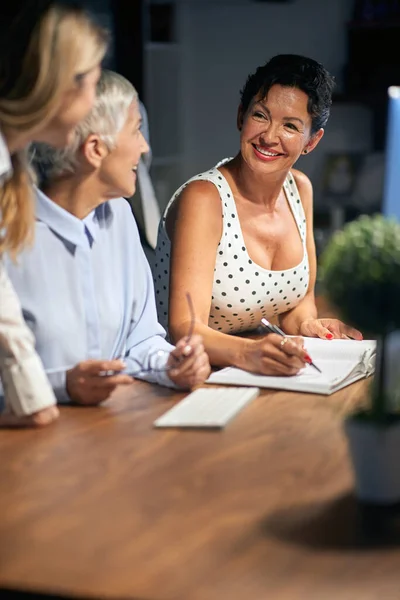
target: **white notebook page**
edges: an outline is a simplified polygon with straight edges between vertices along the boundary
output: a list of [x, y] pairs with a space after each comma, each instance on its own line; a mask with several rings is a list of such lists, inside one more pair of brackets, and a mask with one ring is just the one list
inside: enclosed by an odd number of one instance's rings
[[347, 340], [323, 340], [316, 338], [305, 338], [305, 346], [316, 365], [321, 369], [322, 374], [308, 364], [296, 375], [287, 377], [281, 376], [266, 376], [254, 374], [234, 367], [229, 367], [212, 374], [207, 383], [212, 383], [253, 386], [328, 394], [373, 371], [376, 342], [372, 340], [361, 341]]

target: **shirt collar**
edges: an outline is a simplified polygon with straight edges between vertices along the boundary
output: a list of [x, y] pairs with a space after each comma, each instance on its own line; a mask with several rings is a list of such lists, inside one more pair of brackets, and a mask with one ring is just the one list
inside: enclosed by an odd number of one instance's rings
[[36, 218], [50, 227], [53, 231], [66, 240], [77, 246], [87, 246], [88, 242], [86, 230], [90, 233], [89, 242], [95, 241], [99, 226], [99, 221], [104, 211], [98, 211], [102, 208], [101, 206], [94, 210], [83, 220], [79, 219], [58, 205], [54, 202], [40, 190], [36, 188]]
[[10, 154], [4, 137], [0, 130], [0, 181], [5, 180], [12, 172], [12, 167]]
[[90, 236], [89, 240], [91, 245], [94, 240], [96, 240], [96, 236], [98, 232], [99, 226], [99, 214], [98, 216], [100, 206], [87, 215], [82, 221]]

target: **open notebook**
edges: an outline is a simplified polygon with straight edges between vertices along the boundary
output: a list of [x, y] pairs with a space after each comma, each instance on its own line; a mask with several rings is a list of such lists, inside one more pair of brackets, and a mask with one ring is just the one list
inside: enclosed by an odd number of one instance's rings
[[316, 338], [305, 338], [304, 344], [313, 361], [322, 370], [321, 374], [315, 369], [308, 365], [296, 375], [287, 377], [281, 376], [267, 376], [254, 374], [234, 367], [225, 368], [211, 374], [206, 383], [259, 387], [324, 394], [328, 395], [362, 378], [367, 377], [373, 373], [375, 368], [376, 342], [372, 340], [357, 341], [351, 340], [324, 340]]

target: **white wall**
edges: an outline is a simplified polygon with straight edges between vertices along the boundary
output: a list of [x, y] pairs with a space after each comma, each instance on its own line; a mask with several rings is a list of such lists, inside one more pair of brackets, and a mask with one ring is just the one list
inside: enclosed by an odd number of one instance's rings
[[[342, 83], [342, 73], [346, 60], [346, 23], [351, 17], [352, 3], [347, 0], [294, 0], [289, 4], [253, 3], [249, 0], [222, 0], [215, 2], [204, 0], [178, 0], [178, 37], [182, 52], [182, 83], [181, 92], [183, 165], [182, 180], [205, 169], [223, 157], [233, 155], [239, 146], [235, 123], [239, 92], [249, 74], [269, 58], [278, 53], [294, 53], [307, 55], [323, 63], [337, 78], [339, 91]], [[339, 105], [334, 106], [324, 139], [316, 152], [302, 159], [298, 165], [314, 179], [318, 198], [318, 175], [326, 152], [330, 150], [368, 150], [371, 146], [370, 114], [366, 107]]]

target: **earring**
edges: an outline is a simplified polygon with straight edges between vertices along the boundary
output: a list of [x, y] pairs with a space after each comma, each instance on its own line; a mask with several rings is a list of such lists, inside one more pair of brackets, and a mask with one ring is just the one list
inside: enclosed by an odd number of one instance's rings
[[303, 151], [303, 154], [307, 154], [308, 152], [309, 151], [305, 148]]

